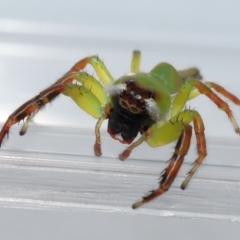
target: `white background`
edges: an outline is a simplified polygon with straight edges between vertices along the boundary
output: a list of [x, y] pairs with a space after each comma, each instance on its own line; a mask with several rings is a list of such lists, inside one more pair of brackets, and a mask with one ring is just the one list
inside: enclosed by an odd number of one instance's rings
[[[108, 164], [116, 162], [114, 158], [124, 147], [114, 142], [106, 136], [104, 158], [101, 159], [104, 177], [97, 173], [100, 159], [92, 158], [92, 141], [87, 142], [84, 134], [76, 138], [74, 127], [81, 129], [93, 129], [95, 120], [88, 116], [66, 97], [60, 97], [38, 115], [28, 135], [23, 138], [18, 138], [16, 127], [11, 131], [10, 140], [4, 144], [1, 154], [1, 213], [0, 234], [6, 239], [56, 239], [113, 239], [135, 239], [158, 238], [173, 239], [174, 235], [187, 239], [226, 239], [226, 234], [233, 239], [238, 239], [240, 210], [239, 203], [239, 140], [225, 114], [218, 110], [206, 97], [202, 96], [188, 104], [199, 111], [204, 119], [209, 146], [209, 154], [206, 164], [200, 170], [190, 189], [183, 192], [178, 188], [189, 166], [184, 164], [184, 171], [174, 185], [173, 190], [157, 200], [136, 212], [130, 210], [130, 205], [146, 192], [155, 186], [160, 171], [164, 164], [157, 165], [153, 162], [147, 163], [135, 160], [150, 155], [152, 160], [161, 158], [163, 162], [171, 155], [172, 147], [158, 152], [141, 146], [125, 166], [117, 162], [112, 171], [107, 170]], [[240, 78], [239, 74], [240, 54], [240, 7], [238, 1], [106, 1], [61, 1], [2, 1], [0, 3], [0, 121], [4, 122], [11, 113], [22, 103], [53, 82], [65, 72], [77, 61], [86, 56], [97, 54], [102, 58], [112, 75], [117, 78], [128, 72], [132, 49], [142, 50], [142, 70], [147, 71], [160, 61], [168, 61], [179, 69], [194, 66], [199, 67], [205, 80], [215, 81], [240, 97]], [[236, 118], [240, 122], [239, 107], [230, 104]], [[91, 156], [87, 160], [95, 166], [89, 168], [82, 156]], [[60, 174], [61, 165], [65, 161], [71, 162], [63, 168], [64, 175]], [[194, 146], [186, 163], [193, 162]], [[76, 179], [69, 169], [74, 169], [79, 164]], [[40, 125], [60, 126], [65, 128], [41, 128]], [[110, 189], [117, 189], [111, 196], [106, 193]], [[127, 174], [123, 177], [124, 170], [115, 170], [126, 167]], [[198, 196], [199, 192], [205, 190], [206, 195]], [[70, 192], [64, 192], [65, 183]], [[65, 154], [58, 159], [56, 153]], [[120, 184], [111, 178], [121, 179]], [[139, 179], [134, 178], [134, 168]], [[85, 204], [87, 200], [91, 202], [90, 207]], [[142, 173], [146, 178], [140, 182]], [[85, 167], [87, 172], [82, 172], [81, 167]], [[43, 155], [51, 151], [52, 156]], [[75, 156], [81, 159], [78, 164]], [[65, 131], [69, 139], [65, 139]], [[34, 154], [29, 157], [29, 152]]]

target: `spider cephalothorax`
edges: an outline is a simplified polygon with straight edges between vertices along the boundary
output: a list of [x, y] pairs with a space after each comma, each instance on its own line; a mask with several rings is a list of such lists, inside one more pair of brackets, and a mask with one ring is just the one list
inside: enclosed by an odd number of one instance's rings
[[[178, 71], [171, 65], [165, 62], [157, 64], [150, 72], [140, 72], [139, 68], [140, 62], [140, 51], [134, 51], [132, 60], [131, 73], [123, 76], [115, 81], [101, 60], [96, 56], [86, 57], [78, 62], [64, 75], [53, 84], [22, 105], [9, 116], [0, 133], [0, 147], [5, 136], [7, 136], [12, 125], [24, 119], [24, 124], [20, 131], [20, 135], [25, 135], [29, 123], [36, 113], [55, 98], [61, 93], [71, 98], [77, 105], [94, 118], [98, 119], [95, 128], [96, 140], [94, 146], [94, 151], [96, 156], [101, 156], [101, 149], [100, 128], [103, 121], [108, 119], [108, 132], [113, 138], [130, 145], [119, 155], [119, 159], [124, 160], [130, 155], [131, 151], [145, 141], [150, 147], [158, 147], [172, 142], [178, 139], [174, 152], [160, 178], [159, 187], [141, 200], [131, 207], [136, 208], [160, 195], [168, 190], [176, 176], [189, 149], [192, 133], [192, 124], [196, 136], [197, 148], [197, 158], [182, 184], [180, 188], [185, 189], [194, 174], [207, 154], [205, 137], [204, 132], [204, 125], [201, 116], [197, 111], [185, 108], [186, 102], [202, 93], [215, 103], [219, 108], [225, 112], [232, 123], [236, 133], [240, 133], [238, 126], [227, 103], [220, 98], [214, 91], [229, 99], [235, 104], [240, 105], [240, 100], [235, 96], [216, 83], [210, 82], [203, 83], [198, 69], [194, 68]], [[87, 64], [91, 64], [98, 76], [99, 80], [83, 71]], [[140, 134], [138, 139], [133, 141]]]

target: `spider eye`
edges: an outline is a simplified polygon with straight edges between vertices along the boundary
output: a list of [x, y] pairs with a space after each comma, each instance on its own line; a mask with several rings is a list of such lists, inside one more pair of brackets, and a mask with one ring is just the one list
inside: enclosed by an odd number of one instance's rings
[[139, 113], [139, 109], [138, 108], [134, 106], [130, 106], [129, 110], [133, 113], [135, 114]]
[[120, 103], [121, 106], [126, 109], [128, 108], [128, 104], [124, 101], [121, 100]]

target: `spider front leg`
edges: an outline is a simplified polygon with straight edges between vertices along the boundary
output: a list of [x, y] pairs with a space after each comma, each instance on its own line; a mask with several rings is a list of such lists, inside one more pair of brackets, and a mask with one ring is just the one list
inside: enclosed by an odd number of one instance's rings
[[27, 119], [22, 128], [20, 131], [20, 135], [24, 135], [26, 132], [28, 124], [30, 120], [44, 105], [51, 101], [62, 92], [64, 91], [66, 84], [64, 83], [58, 83], [60, 84], [55, 84], [49, 87], [43, 91], [39, 93], [39, 94], [22, 105], [11, 114], [3, 126], [0, 133], [0, 147], [1, 145], [3, 140], [6, 135], [8, 135], [10, 127], [16, 123], [19, 122], [27, 117]]
[[[112, 77], [106, 68], [103, 62], [96, 56], [92, 56], [83, 59], [76, 63], [64, 76], [57, 80], [54, 84], [47, 88], [15, 110], [8, 118], [0, 132], [0, 147], [2, 143], [5, 136], [7, 136], [12, 125], [16, 123], [26, 119], [22, 128], [20, 131], [20, 135], [24, 135], [26, 133], [28, 125], [31, 120], [36, 114], [40, 110], [48, 103], [52, 101], [61, 93], [69, 96], [82, 108], [91, 115], [97, 118], [101, 116], [100, 111], [99, 104], [94, 100], [92, 100], [95, 97], [89, 96], [92, 101], [94, 107], [91, 111], [91, 106], [87, 102], [88, 96], [87, 98], [85, 93], [89, 92], [95, 96], [101, 104], [106, 102], [107, 98], [105, 94], [101, 84], [95, 79], [86, 74], [78, 71], [83, 69], [88, 64], [92, 65], [98, 76], [102, 84], [113, 82], [113, 78]], [[70, 83], [74, 80], [80, 81], [82, 85], [77, 87]], [[78, 99], [78, 94], [86, 96]], [[80, 92], [76, 91], [77, 88], [81, 88]], [[82, 101], [81, 103], [78, 101]]]

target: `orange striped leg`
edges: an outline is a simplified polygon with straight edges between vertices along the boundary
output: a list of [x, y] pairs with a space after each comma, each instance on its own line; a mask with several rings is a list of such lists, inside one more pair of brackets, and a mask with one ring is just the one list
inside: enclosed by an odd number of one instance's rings
[[111, 75], [104, 64], [101, 59], [98, 58], [98, 56], [91, 56], [83, 59], [76, 63], [62, 78], [58, 79], [56, 83], [59, 83], [66, 82], [66, 77], [68, 77], [67, 83], [68, 81], [68, 83], [74, 80], [74, 73], [76, 73], [85, 68], [87, 64], [89, 64], [93, 67], [96, 72], [96, 73], [103, 84], [110, 83], [114, 81], [113, 77]]
[[[240, 134], [240, 130], [234, 117], [233, 116], [231, 111], [227, 103], [220, 98], [207, 86], [201, 82], [197, 80], [191, 79], [189, 79], [185, 81], [185, 83], [189, 82], [192, 86], [197, 88], [200, 93], [205, 95], [210, 99], [222, 110], [226, 113], [233, 125], [236, 133], [239, 134]], [[212, 82], [212, 87], [217, 91], [234, 102], [234, 101], [238, 102], [236, 104], [240, 103], [239, 102], [239, 99], [238, 99], [233, 95], [225, 90], [225, 89], [216, 84], [213, 84]]]
[[234, 103], [234, 104], [239, 105], [240, 105], [240, 99], [231, 93], [221, 86], [213, 82], [207, 82], [206, 85], [209, 86], [209, 87], [214, 89], [214, 90], [222, 95]]
[[78, 74], [79, 71], [85, 68], [87, 64], [91, 64], [97, 73], [103, 83], [111, 82], [113, 80], [110, 74], [101, 60], [96, 56], [90, 56], [92, 57], [87, 57], [83, 59], [78, 62], [62, 77], [49, 87], [44, 90], [39, 94], [28, 101], [22, 105], [10, 115], [1, 130], [0, 135], [0, 147], [3, 140], [6, 135], [8, 135], [10, 127], [14, 124], [26, 118], [26, 120], [21, 130], [20, 131], [20, 135], [24, 135], [27, 130], [28, 124], [37, 112], [44, 106], [55, 98], [66, 89], [67, 84], [72, 82]]
[[74, 65], [67, 73], [62, 76], [64, 77], [62, 77], [55, 82], [57, 83], [68, 83], [72, 82], [75, 78], [76, 73], [85, 68], [86, 66], [89, 62], [91, 58], [92, 57], [87, 57], [83, 59], [82, 59], [75, 64]]
[[8, 135], [10, 127], [16, 123], [27, 118], [21, 130], [20, 131], [20, 135], [24, 135], [25, 134], [27, 130], [28, 124], [30, 121], [39, 110], [48, 103], [55, 99], [58, 95], [64, 91], [67, 83], [71, 83], [74, 79], [76, 75], [76, 71], [78, 71], [84, 68], [89, 61], [90, 57], [81, 60], [74, 65], [63, 77], [58, 80], [53, 84], [52, 85], [41, 92], [36, 96], [26, 102], [13, 112], [8, 118], [0, 132], [0, 148], [2, 143], [5, 136]]
[[[43, 91], [39, 93], [39, 94], [22, 105], [11, 114], [8, 118], [0, 132], [0, 147], [2, 143], [5, 136], [8, 135], [10, 127], [16, 123], [27, 118], [27, 122], [41, 109], [48, 103], [50, 102], [57, 97], [60, 93], [64, 91], [67, 85], [64, 83], [60, 83], [62, 84], [56, 84], [49, 87]], [[21, 135], [25, 134], [27, 126], [26, 122], [20, 132], [20, 136]]]
[[191, 169], [188, 173], [187, 177], [186, 178], [183, 182], [180, 188], [184, 190], [188, 184], [191, 178], [194, 174], [206, 156], [207, 155], [206, 148], [206, 142], [204, 132], [204, 125], [200, 115], [195, 111], [192, 112], [193, 118], [193, 122], [195, 134], [196, 135], [197, 149], [198, 156]]
[[132, 207], [134, 209], [139, 207], [143, 204], [148, 202], [162, 194], [166, 191], [168, 190], [175, 178], [181, 166], [184, 159], [184, 157], [187, 153], [190, 145], [190, 143], [192, 132], [192, 128], [190, 125], [186, 125], [182, 131], [182, 132], [176, 145], [174, 153], [172, 157], [169, 161], [169, 163], [167, 167], [163, 172], [161, 176], [160, 185], [159, 183], [159, 188], [155, 190], [153, 190], [151, 194], [145, 197], [140, 201], [133, 204]]

